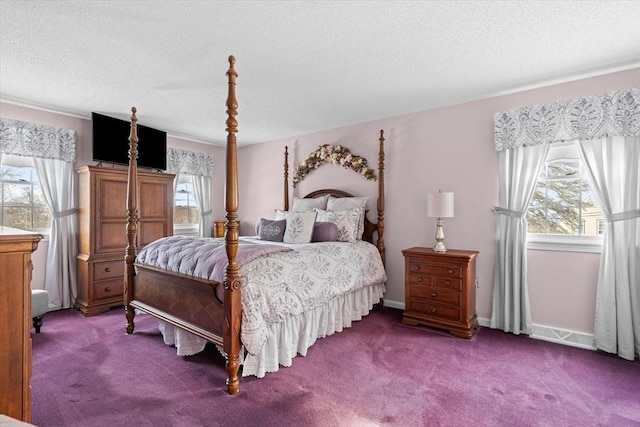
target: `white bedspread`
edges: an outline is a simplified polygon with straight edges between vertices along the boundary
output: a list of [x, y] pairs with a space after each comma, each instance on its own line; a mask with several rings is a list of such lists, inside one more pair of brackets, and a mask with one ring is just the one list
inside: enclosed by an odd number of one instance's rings
[[[292, 358], [299, 354], [305, 355], [307, 350], [317, 339], [340, 331], [369, 312], [374, 304], [380, 301], [385, 291], [386, 274], [377, 248], [364, 240], [355, 243], [335, 242], [322, 242], [309, 244], [281, 245], [294, 249], [293, 251], [272, 253], [258, 257], [240, 266], [240, 274], [242, 278], [242, 301], [243, 313], [241, 333], [241, 341], [247, 352], [243, 367], [243, 376], [254, 375], [261, 377], [267, 372], [277, 371], [279, 365], [290, 366]], [[161, 328], [166, 343], [178, 346], [179, 355], [194, 354], [202, 350], [206, 342], [196, 337], [180, 337], [184, 332], [163, 324]], [[260, 243], [260, 240], [242, 237], [248, 243]]]

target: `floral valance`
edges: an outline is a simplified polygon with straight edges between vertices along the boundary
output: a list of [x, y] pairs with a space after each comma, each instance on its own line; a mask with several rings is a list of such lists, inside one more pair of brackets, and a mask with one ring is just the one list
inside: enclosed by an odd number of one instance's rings
[[213, 178], [213, 170], [214, 164], [212, 155], [174, 148], [167, 148], [167, 172], [176, 174], [181, 173], [198, 176], [205, 176]]
[[68, 162], [75, 162], [76, 156], [76, 142], [77, 138], [75, 130], [59, 128], [16, 120], [0, 118], [0, 152], [7, 154], [20, 155], [20, 156], [41, 158], [62, 160]]
[[346, 148], [339, 145], [334, 146], [329, 144], [325, 144], [320, 146], [308, 156], [305, 160], [300, 163], [296, 169], [293, 178], [293, 187], [305, 178], [308, 173], [317, 168], [326, 162], [336, 165], [340, 165], [347, 169], [350, 169], [360, 174], [369, 180], [375, 180], [376, 176], [374, 170], [368, 167], [366, 159], [353, 154]]
[[589, 96], [566, 101], [520, 108], [496, 113], [494, 119], [496, 151], [500, 151], [520, 147], [579, 139], [584, 140], [601, 138], [609, 136], [640, 136], [640, 88], [632, 88], [626, 90], [612, 91], [600, 96]]

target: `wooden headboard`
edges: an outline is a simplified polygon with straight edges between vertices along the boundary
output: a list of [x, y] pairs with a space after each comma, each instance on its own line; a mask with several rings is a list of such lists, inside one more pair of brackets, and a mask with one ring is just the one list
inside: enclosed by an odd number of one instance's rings
[[[376, 245], [380, 253], [384, 265], [385, 261], [384, 230], [384, 143], [384, 131], [380, 129], [378, 160], [378, 173], [377, 222], [372, 222], [368, 217], [368, 209], [365, 213], [365, 220], [363, 238], [364, 240]], [[314, 198], [329, 195], [335, 197], [353, 197], [353, 195], [343, 190], [331, 189], [320, 189], [303, 196], [306, 198]], [[284, 159], [284, 210], [289, 210], [289, 196], [288, 179], [289, 175], [288, 154], [288, 147], [285, 146]]]

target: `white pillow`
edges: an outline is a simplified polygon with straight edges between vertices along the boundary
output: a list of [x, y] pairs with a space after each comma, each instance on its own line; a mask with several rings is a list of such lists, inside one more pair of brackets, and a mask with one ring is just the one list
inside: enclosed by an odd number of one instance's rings
[[316, 218], [318, 222], [331, 222], [337, 225], [338, 231], [338, 241], [355, 243], [358, 238], [358, 223], [363, 211], [362, 207], [353, 209], [339, 211], [317, 210], [318, 214]]
[[320, 209], [325, 210], [327, 207], [327, 202], [330, 195], [325, 195], [320, 197], [312, 198], [304, 198], [294, 197], [293, 200], [292, 211], [297, 212], [307, 212], [312, 211], [315, 209]]
[[286, 220], [286, 227], [283, 239], [283, 243], [307, 243], [311, 242], [315, 222], [317, 214], [314, 210], [310, 212], [290, 212]]
[[340, 211], [349, 210], [357, 208], [361, 208], [361, 216], [358, 223], [357, 235], [357, 239], [361, 241], [364, 230], [364, 220], [366, 209], [366, 203], [369, 197], [345, 197], [337, 198], [331, 196], [327, 202], [327, 211]]
[[275, 209], [275, 218], [273, 219], [278, 220], [287, 219], [289, 216], [290, 212], [288, 211], [284, 211], [279, 209]]

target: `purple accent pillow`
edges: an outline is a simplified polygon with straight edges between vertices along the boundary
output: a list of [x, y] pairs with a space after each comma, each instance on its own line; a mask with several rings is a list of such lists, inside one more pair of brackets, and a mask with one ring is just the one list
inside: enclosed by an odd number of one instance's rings
[[339, 235], [338, 228], [336, 224], [331, 222], [315, 222], [312, 238], [311, 242], [337, 241]]
[[282, 242], [285, 231], [286, 225], [286, 220], [271, 220], [262, 218], [257, 228], [258, 230], [258, 235], [261, 240], [265, 240], [272, 241]]

